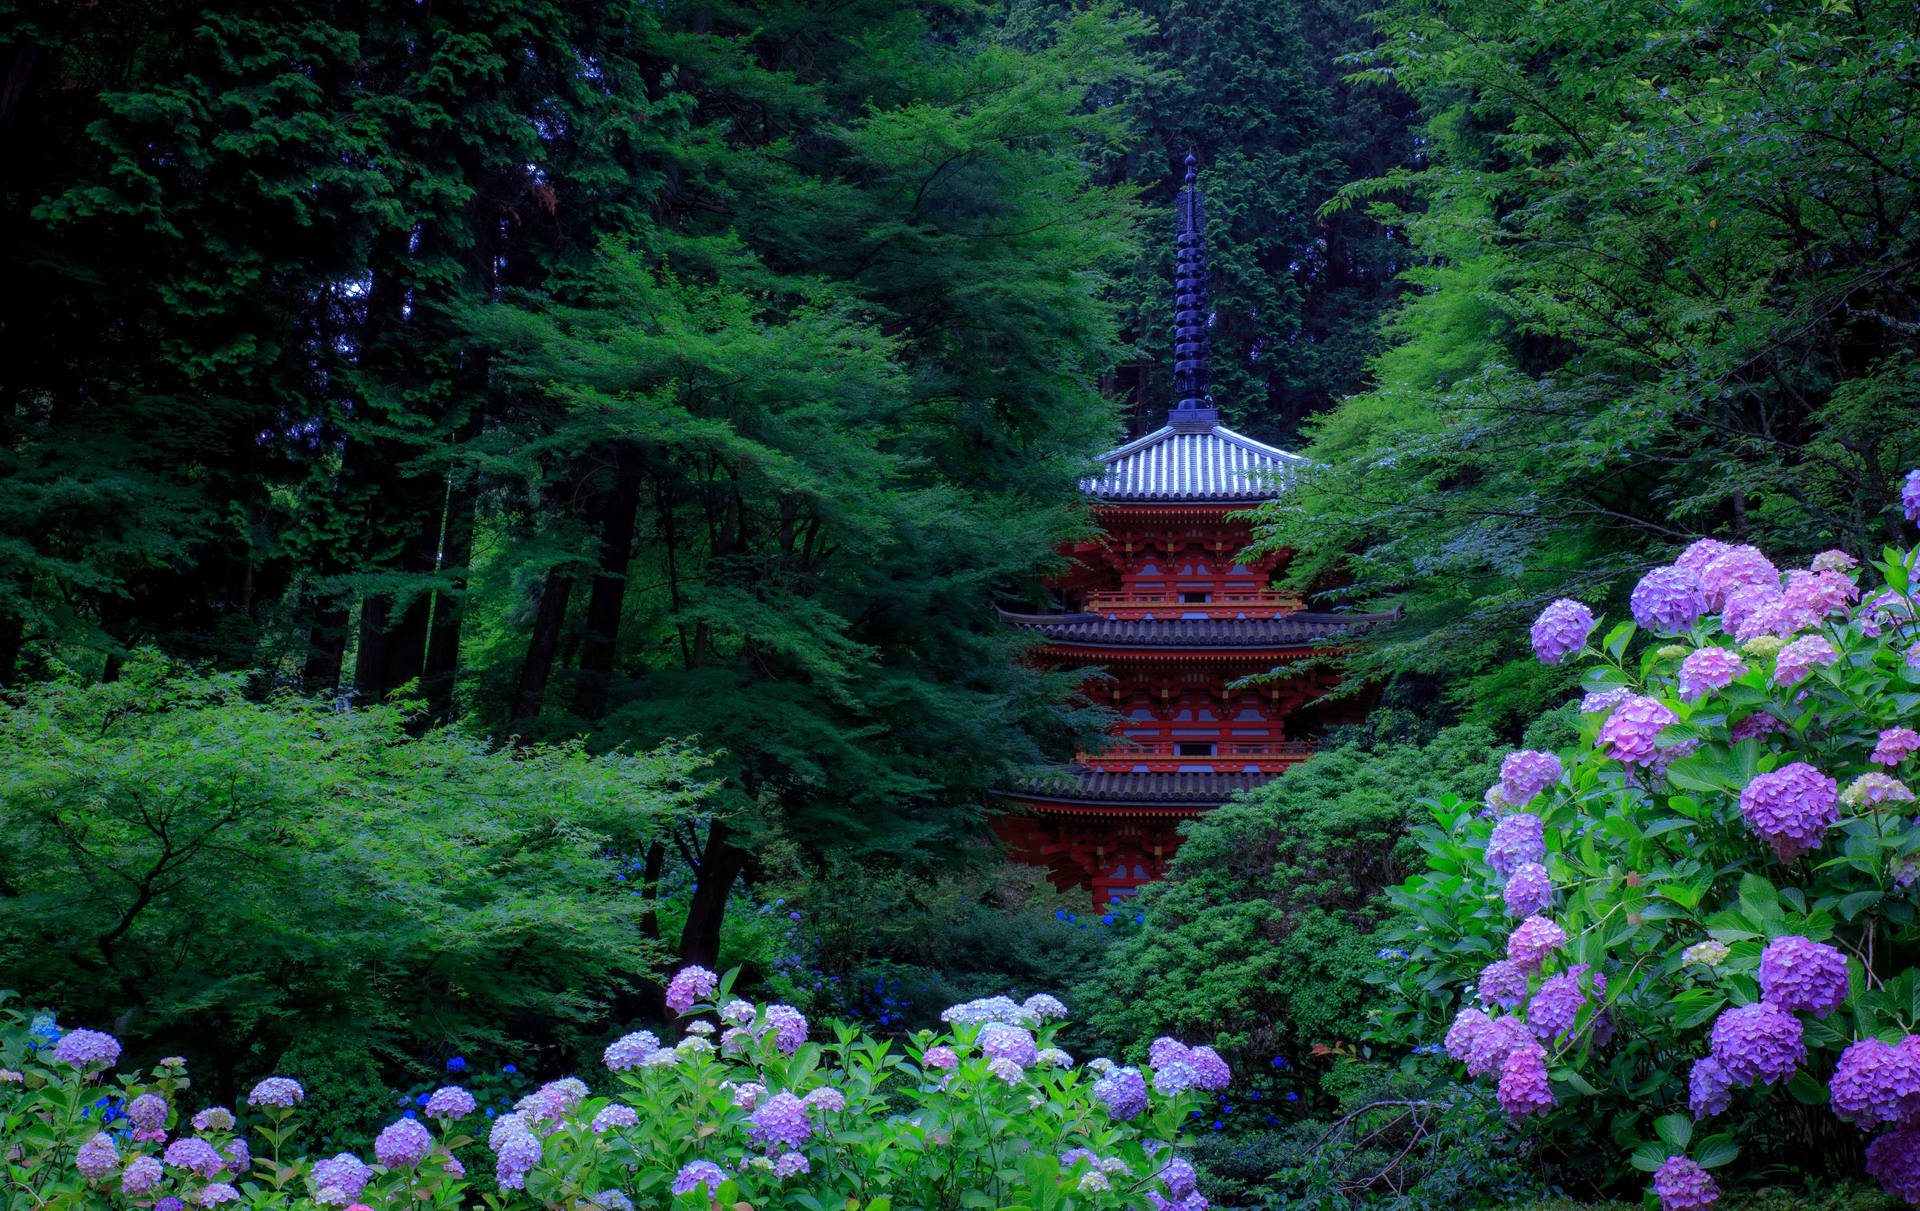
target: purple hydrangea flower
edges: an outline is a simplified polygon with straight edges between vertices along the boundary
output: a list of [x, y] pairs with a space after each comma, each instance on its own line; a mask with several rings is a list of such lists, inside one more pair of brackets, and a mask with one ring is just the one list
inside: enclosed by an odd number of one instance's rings
[[1476, 1008], [1469, 1007], [1461, 1010], [1449, 1028], [1443, 1040], [1445, 1051], [1455, 1061], [1465, 1063], [1474, 1043], [1492, 1024], [1487, 1014]]
[[1854, 582], [1839, 570], [1794, 570], [1788, 574], [1784, 595], [1791, 609], [1816, 620], [1827, 615], [1845, 614], [1859, 592]]
[[1535, 1045], [1531, 1033], [1524, 1020], [1518, 1016], [1507, 1016], [1491, 1019], [1485, 1028], [1477, 1032], [1468, 1040], [1466, 1062], [1468, 1073], [1475, 1077], [1499, 1073], [1511, 1053], [1518, 1047]]
[[1891, 1045], [1872, 1037], [1851, 1044], [1841, 1055], [1830, 1083], [1831, 1106], [1836, 1116], [1866, 1129], [1912, 1121], [1920, 1109], [1920, 1051], [1916, 1051], [1920, 1036], [1908, 1036], [1900, 1045]]
[[191, 1120], [191, 1125], [195, 1131], [203, 1133], [211, 1131], [222, 1131], [229, 1130], [235, 1126], [236, 1121], [231, 1111], [223, 1107], [210, 1107], [195, 1114]]
[[622, 1191], [615, 1189], [606, 1189], [594, 1195], [588, 1206], [603, 1211], [634, 1211], [633, 1203]]
[[1195, 1087], [1207, 1091], [1224, 1090], [1231, 1082], [1231, 1072], [1225, 1060], [1210, 1046], [1193, 1047], [1189, 1053], [1189, 1062], [1196, 1074]]
[[1759, 1081], [1774, 1083], [1792, 1074], [1807, 1057], [1802, 1024], [1788, 1012], [1765, 1001], [1723, 1010], [1711, 1030], [1711, 1052], [1734, 1084], [1747, 1085]]
[[1551, 880], [1544, 865], [1536, 862], [1520, 866], [1513, 874], [1504, 888], [1503, 898], [1509, 916], [1525, 917], [1543, 914], [1551, 907], [1554, 891]]
[[249, 1145], [244, 1139], [233, 1139], [222, 1150], [224, 1165], [228, 1172], [237, 1177], [243, 1177], [252, 1169], [253, 1161]]
[[331, 1205], [345, 1205], [359, 1196], [372, 1176], [371, 1169], [351, 1153], [343, 1152], [331, 1158], [315, 1162], [310, 1171], [309, 1179], [316, 1191], [316, 1201]]
[[1689, 1078], [1689, 1106], [1692, 1116], [1697, 1120], [1726, 1112], [1731, 1103], [1732, 1079], [1720, 1063], [1710, 1056], [1693, 1061]]
[[1563, 773], [1562, 763], [1555, 754], [1534, 750], [1519, 750], [1510, 754], [1503, 760], [1500, 771], [1500, 785], [1503, 798], [1508, 805], [1524, 806], [1559, 779]]
[[1795, 935], [1787, 935], [1774, 940], [1763, 951], [1758, 976], [1764, 1000], [1789, 1011], [1810, 1013], [1816, 1018], [1823, 1018], [1842, 1005], [1849, 994], [1848, 971], [1844, 956], [1836, 948]]
[[207, 1140], [197, 1137], [185, 1137], [170, 1144], [165, 1151], [164, 1158], [168, 1165], [193, 1173], [205, 1179], [212, 1179], [224, 1166], [224, 1160]]
[[937, 1045], [928, 1049], [923, 1053], [921, 1062], [924, 1068], [945, 1070], [954, 1068], [959, 1060], [953, 1048], [945, 1045]]
[[790, 1092], [782, 1091], [769, 1098], [750, 1114], [751, 1129], [750, 1135], [757, 1142], [764, 1144], [778, 1143], [790, 1147], [798, 1147], [812, 1137], [813, 1129], [805, 1104]]
[[152, 1156], [137, 1156], [127, 1164], [121, 1178], [123, 1193], [130, 1198], [139, 1199], [150, 1195], [164, 1179], [164, 1170], [160, 1162]]
[[1680, 1156], [1670, 1156], [1654, 1174], [1654, 1189], [1659, 1198], [1663, 1211], [1706, 1211], [1718, 1201], [1719, 1191], [1709, 1174], [1696, 1162]]
[[109, 1067], [116, 1063], [121, 1053], [121, 1044], [112, 1036], [102, 1032], [85, 1029], [75, 1029], [62, 1036], [53, 1048], [54, 1061], [80, 1068]]
[[1197, 1174], [1190, 1162], [1180, 1156], [1172, 1156], [1160, 1169], [1157, 1175], [1166, 1187], [1169, 1194], [1177, 1199], [1187, 1197], [1197, 1191]]
[[1600, 729], [1595, 744], [1613, 758], [1627, 764], [1645, 764], [1651, 761], [1657, 752], [1656, 739], [1661, 730], [1677, 721], [1675, 713], [1657, 700], [1646, 696], [1633, 695], [1626, 698], [1613, 709]]
[[290, 1108], [301, 1102], [305, 1095], [303, 1087], [295, 1080], [276, 1076], [260, 1081], [250, 1092], [247, 1099], [249, 1105]]
[[140, 1095], [127, 1104], [125, 1113], [134, 1127], [142, 1131], [151, 1131], [164, 1128], [170, 1108], [166, 1100], [158, 1094], [149, 1092]]
[[1023, 1002], [1021, 1007], [1025, 1014], [1037, 1021], [1064, 1019], [1067, 1015], [1066, 1006], [1054, 996], [1044, 993], [1038, 993], [1029, 997]]
[[1676, 567], [1656, 567], [1647, 573], [1637, 584], [1630, 596], [1630, 610], [1640, 626], [1657, 634], [1672, 635], [1683, 633], [1690, 629], [1706, 609], [1705, 597], [1696, 586], [1696, 575]]
[[606, 1047], [603, 1054], [603, 1061], [608, 1070], [619, 1072], [639, 1067], [654, 1053], [661, 1049], [657, 1035], [643, 1030], [624, 1035]]
[[1771, 734], [1786, 734], [1791, 730], [1786, 724], [1773, 716], [1761, 711], [1745, 716], [1731, 725], [1729, 734], [1732, 741], [1736, 743], [1743, 740], [1759, 738]]
[[[503, 1189], [525, 1189], [525, 1175], [538, 1164], [542, 1153], [542, 1143], [514, 1115], [507, 1115], [498, 1120], [494, 1134], [490, 1142], [496, 1154], [496, 1180]], [[499, 1129], [498, 1122], [513, 1121], [511, 1127], [503, 1132]]]
[[98, 1182], [110, 1175], [119, 1164], [119, 1153], [112, 1137], [106, 1133], [101, 1132], [96, 1134], [78, 1148], [74, 1162], [75, 1168], [91, 1182]]
[[1698, 580], [1700, 588], [1706, 598], [1709, 609], [1717, 610], [1725, 608], [1729, 592], [1741, 585], [1759, 585], [1778, 588], [1779, 573], [1773, 564], [1755, 548], [1743, 545], [1731, 547], [1708, 561], [1700, 570]]
[[390, 1124], [380, 1132], [374, 1143], [374, 1151], [377, 1162], [389, 1169], [405, 1168], [415, 1166], [432, 1150], [432, 1138], [426, 1127], [415, 1118], [401, 1118]]
[[1775, 615], [1784, 599], [1784, 594], [1777, 586], [1769, 584], [1738, 585], [1730, 591], [1721, 614], [1720, 623], [1722, 634], [1736, 639], [1749, 638], [1761, 632], [1750, 627], [1756, 617], [1765, 612]]
[[593, 1117], [590, 1123], [590, 1131], [597, 1136], [611, 1129], [622, 1129], [635, 1126], [638, 1122], [638, 1114], [632, 1107], [619, 1103], [611, 1103], [598, 1111]]
[[1581, 714], [1593, 714], [1610, 710], [1631, 695], [1629, 690], [1622, 686], [1607, 690], [1585, 694], [1581, 700], [1578, 709]]
[[1751, 828], [1770, 844], [1781, 861], [1786, 862], [1819, 847], [1828, 828], [1836, 821], [1838, 813], [1838, 783], [1804, 762], [1794, 762], [1773, 771], [1756, 775], [1740, 793], [1740, 812]]
[[1543, 824], [1540, 816], [1523, 812], [1499, 820], [1490, 832], [1485, 855], [1486, 862], [1502, 877], [1510, 877], [1520, 866], [1543, 861], [1546, 854], [1543, 837]]
[[830, 1086], [821, 1086], [812, 1090], [801, 1099], [810, 1110], [829, 1112], [837, 1112], [844, 1109], [846, 1104], [844, 1095], [838, 1090]]
[[159, 1200], [154, 1205], [153, 1211], [183, 1211], [185, 1204], [180, 1198], [173, 1196], [165, 1196]]
[[1005, 1057], [994, 1057], [987, 1064], [988, 1073], [1009, 1085], [1017, 1084], [1024, 1076], [1024, 1067]]
[[1548, 1112], [1555, 1104], [1545, 1063], [1546, 1052], [1538, 1043], [1529, 1040], [1512, 1048], [1502, 1065], [1496, 1096], [1503, 1110], [1514, 1120]]
[[[1865, 1168], [1868, 1174], [1876, 1179], [1887, 1192], [1910, 1203], [1920, 1203], [1920, 1129], [1906, 1129], [1892, 1132], [1876, 1139], [1867, 1146]], [[1914, 511], [1910, 505], [1909, 517]]]
[[1710, 693], [1725, 689], [1734, 680], [1748, 672], [1747, 667], [1733, 651], [1716, 646], [1709, 646], [1695, 650], [1683, 659], [1678, 672], [1677, 689], [1680, 696], [1687, 701], [1696, 701]]
[[1729, 544], [1709, 538], [1703, 538], [1692, 543], [1674, 560], [1673, 567], [1687, 574], [1692, 582], [1697, 586], [1702, 573], [1713, 560], [1733, 549]]
[[1838, 659], [1838, 653], [1824, 637], [1813, 635], [1798, 639], [1788, 644], [1777, 654], [1775, 674], [1771, 682], [1777, 686], [1791, 685], [1807, 677], [1815, 668], [1829, 666]]
[[671, 980], [665, 996], [665, 1004], [676, 1014], [684, 1013], [698, 1001], [712, 994], [717, 989], [718, 977], [714, 972], [696, 965], [683, 968]]
[[1869, 757], [1869, 761], [1890, 767], [1897, 765], [1913, 752], [1920, 749], [1920, 733], [1908, 727], [1895, 727], [1881, 731], [1878, 735], [1876, 745]]
[[1581, 965], [1546, 979], [1527, 1007], [1527, 1023], [1537, 1038], [1550, 1043], [1572, 1033], [1579, 1010], [1587, 1004], [1582, 979], [1587, 969]]
[[989, 1023], [980, 1030], [977, 1041], [983, 1053], [991, 1057], [1005, 1058], [1024, 1067], [1033, 1064], [1037, 1057], [1037, 1045], [1031, 1033], [1023, 1028], [1003, 1023]]
[[1588, 607], [1579, 602], [1564, 598], [1555, 601], [1545, 608], [1532, 625], [1530, 635], [1532, 649], [1542, 664], [1557, 665], [1582, 648], [1595, 624], [1594, 616]]
[[1092, 1094], [1108, 1111], [1111, 1117], [1118, 1121], [1129, 1121], [1144, 1111], [1148, 1104], [1148, 1093], [1145, 1080], [1138, 1069], [1130, 1067], [1114, 1068], [1093, 1085]]
[[696, 1159], [681, 1168], [670, 1187], [675, 1196], [691, 1192], [705, 1185], [705, 1196], [709, 1199], [715, 1198], [722, 1184], [727, 1180], [725, 1172], [714, 1162]]
[[210, 1207], [240, 1200], [241, 1195], [230, 1183], [216, 1182], [203, 1187], [194, 1197], [197, 1204], [203, 1207]]
[[424, 1111], [431, 1117], [453, 1120], [462, 1118], [475, 1112], [477, 1107], [475, 1099], [471, 1093], [458, 1086], [446, 1086], [438, 1089], [430, 1096]]
[[809, 1027], [806, 1017], [794, 1007], [782, 1004], [775, 1004], [766, 1009], [765, 1022], [774, 1030], [776, 1046], [783, 1054], [792, 1055], [806, 1040]]
[[1508, 958], [1528, 973], [1539, 971], [1548, 956], [1563, 946], [1568, 936], [1560, 926], [1540, 916], [1528, 917], [1515, 928], [1508, 940], [1507, 951]]
[[941, 1021], [960, 1024], [981, 1024], [995, 1021], [1017, 1024], [1033, 1021], [1034, 1016], [1024, 1006], [1005, 996], [986, 997], [947, 1007], [940, 1015]]
[[1483, 967], [1478, 980], [1477, 997], [1482, 1003], [1513, 1010], [1525, 1002], [1529, 994], [1529, 980], [1526, 971], [1512, 960], [1497, 960]]
[[1920, 522], [1920, 468], [1909, 472], [1902, 486], [1901, 495], [1903, 512], [1908, 520]]
[[810, 1172], [810, 1163], [805, 1153], [795, 1152], [786, 1152], [774, 1160], [773, 1171], [775, 1177], [781, 1179]]
[[755, 1009], [750, 1003], [737, 998], [730, 1001], [721, 1009], [720, 1014], [723, 1020], [738, 1025], [749, 1023], [755, 1018]]

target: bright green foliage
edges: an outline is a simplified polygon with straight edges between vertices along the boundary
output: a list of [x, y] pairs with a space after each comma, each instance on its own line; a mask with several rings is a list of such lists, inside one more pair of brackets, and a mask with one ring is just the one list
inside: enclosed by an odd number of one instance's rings
[[0, 940], [10, 978], [120, 1032], [145, 1051], [192, 1055], [220, 1089], [240, 1070], [267, 1066], [293, 1047], [324, 1054], [342, 1073], [538, 1035], [568, 1045], [660, 956], [637, 926], [644, 902], [615, 880], [617, 855], [636, 851], [702, 798], [704, 762], [682, 748], [591, 756], [577, 745], [499, 749], [443, 731], [412, 738], [399, 708], [343, 711], [305, 700], [247, 701], [234, 678], [197, 679], [143, 654], [118, 683], [90, 688], [54, 683], [11, 697], [0, 712], [0, 812], [10, 840], [0, 859]]
[[1217, 809], [1190, 826], [1168, 881], [1147, 887], [1140, 900], [1152, 928], [1112, 949], [1100, 975], [1080, 996], [1103, 1034], [1136, 1044], [1164, 1032], [1219, 1039], [1253, 1063], [1359, 1038], [1368, 1030], [1368, 1012], [1377, 995], [1364, 980], [1384, 943], [1376, 933], [1387, 913], [1382, 893], [1415, 869], [1420, 854], [1409, 835], [1416, 798], [1460, 785], [1484, 786], [1496, 774], [1495, 738], [1483, 729], [1459, 726], [1425, 744], [1348, 745], [1322, 752], [1253, 794]]
[[1446, 675], [1461, 709], [1502, 724], [1531, 714], [1566, 689], [1564, 679], [1487, 672], [1512, 654], [1522, 624], [1555, 595], [1594, 598], [1692, 535], [1764, 529], [1781, 555], [1874, 543], [1889, 533], [1894, 474], [1920, 457], [1913, 369], [1920, 344], [1909, 265], [1920, 240], [1920, 141], [1914, 129], [1914, 14], [1901, 4], [1534, 4], [1388, 2], [1376, 17], [1383, 40], [1365, 78], [1397, 84], [1420, 99], [1428, 119], [1421, 163], [1351, 188], [1344, 199], [1409, 232], [1418, 258], [1405, 279], [1420, 288], [1390, 320], [1391, 349], [1374, 364], [1375, 385], [1314, 428], [1314, 471], [1267, 516], [1266, 541], [1307, 552], [1294, 566], [1303, 586], [1344, 568], [1362, 597], [1406, 603], [1411, 621], [1369, 652], [1362, 669]]

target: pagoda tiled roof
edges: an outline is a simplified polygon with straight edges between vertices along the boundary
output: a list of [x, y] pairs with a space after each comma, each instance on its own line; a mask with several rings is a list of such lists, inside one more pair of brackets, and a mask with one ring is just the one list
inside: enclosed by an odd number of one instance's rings
[[1177, 412], [1169, 424], [1102, 455], [1103, 473], [1082, 483], [1083, 491], [1103, 501], [1224, 502], [1252, 502], [1275, 497], [1285, 476], [1305, 460], [1299, 455], [1262, 443], [1209, 421], [1185, 421]]
[[1167, 773], [1103, 772], [1076, 766], [1057, 771], [1015, 779], [1003, 793], [1020, 796], [1081, 802], [1209, 806], [1221, 804], [1238, 792], [1254, 790], [1279, 775], [1272, 772], [1201, 772]]
[[1344, 614], [1297, 612], [1283, 617], [1260, 619], [1110, 619], [1094, 613], [1031, 615], [1002, 611], [1001, 618], [1011, 625], [1036, 632], [1054, 644], [1105, 647], [1273, 648], [1312, 647], [1357, 633], [1397, 617], [1392, 614]]

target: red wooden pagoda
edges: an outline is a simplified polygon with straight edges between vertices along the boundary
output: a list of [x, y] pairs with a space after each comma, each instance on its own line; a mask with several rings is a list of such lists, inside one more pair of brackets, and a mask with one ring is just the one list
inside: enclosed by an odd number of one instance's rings
[[1014, 857], [1048, 866], [1058, 887], [1089, 889], [1096, 907], [1124, 897], [1163, 874], [1181, 839], [1178, 826], [1308, 758], [1325, 727], [1359, 717], [1353, 702], [1318, 703], [1337, 680], [1322, 664], [1313, 672], [1231, 690], [1234, 681], [1284, 665], [1337, 654], [1351, 635], [1386, 616], [1316, 613], [1272, 587], [1285, 555], [1243, 560], [1251, 527], [1230, 517], [1280, 493], [1299, 457], [1222, 427], [1208, 389], [1208, 308], [1201, 200], [1191, 157], [1179, 207], [1176, 277], [1175, 385], [1180, 397], [1165, 425], [1102, 456], [1103, 472], [1082, 485], [1092, 498], [1102, 537], [1074, 549], [1075, 571], [1055, 585], [1069, 612], [1042, 615], [1004, 614], [1006, 622], [1036, 633], [1035, 658], [1063, 667], [1102, 669], [1085, 691], [1119, 715], [1112, 745], [1054, 773], [1021, 780], [1000, 793], [1011, 810], [995, 818], [995, 830]]

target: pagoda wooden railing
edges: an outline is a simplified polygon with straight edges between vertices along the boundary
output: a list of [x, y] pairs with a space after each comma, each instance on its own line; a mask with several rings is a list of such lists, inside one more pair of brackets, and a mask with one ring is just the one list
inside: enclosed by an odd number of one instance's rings
[[1077, 759], [1083, 765], [1105, 772], [1128, 772], [1144, 767], [1147, 772], [1176, 772], [1201, 768], [1216, 772], [1277, 772], [1312, 756], [1318, 746], [1311, 740], [1284, 740], [1245, 743], [1223, 742], [1214, 745], [1215, 752], [1205, 755], [1180, 754], [1175, 744], [1138, 744], [1094, 754], [1080, 754]]
[[1269, 618], [1299, 612], [1305, 603], [1295, 595], [1271, 592], [1212, 593], [1208, 602], [1184, 602], [1178, 592], [1154, 593], [1133, 593], [1122, 591], [1104, 591], [1089, 594], [1084, 605], [1087, 610], [1112, 618], [1138, 618], [1151, 615], [1157, 618], [1202, 617], [1210, 619]]

